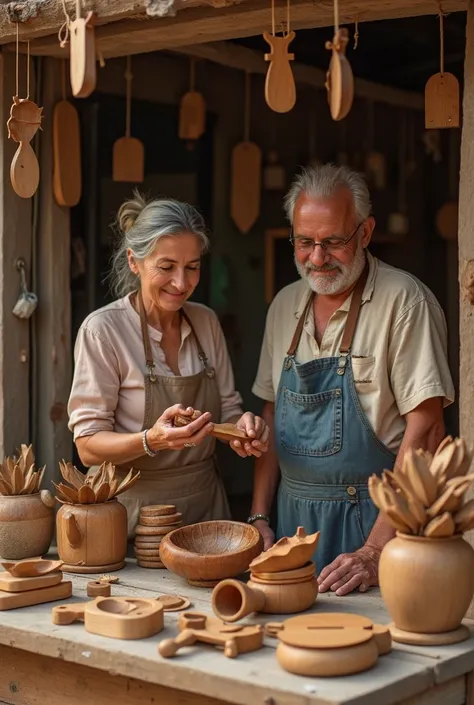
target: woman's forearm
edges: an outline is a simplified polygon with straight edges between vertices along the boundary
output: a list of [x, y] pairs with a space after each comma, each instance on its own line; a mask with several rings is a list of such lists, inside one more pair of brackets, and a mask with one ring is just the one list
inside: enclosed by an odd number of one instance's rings
[[270, 430], [269, 447], [267, 452], [260, 457], [256, 458], [254, 472], [254, 482], [253, 497], [251, 513], [253, 514], [260, 513], [268, 515], [271, 509], [279, 479], [279, 465], [274, 440], [274, 404], [269, 402], [265, 404], [262, 415]]
[[105, 431], [99, 431], [93, 435], [81, 437], [76, 439], [76, 446], [81, 460], [85, 466], [89, 467], [95, 465], [99, 465], [104, 462], [110, 462], [117, 465], [129, 463], [144, 455], [144, 451], [142, 437], [142, 432], [134, 433], [120, 433]]

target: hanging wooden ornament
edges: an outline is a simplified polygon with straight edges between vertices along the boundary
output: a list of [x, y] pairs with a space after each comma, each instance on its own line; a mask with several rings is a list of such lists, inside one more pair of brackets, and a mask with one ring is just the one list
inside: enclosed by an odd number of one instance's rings
[[262, 154], [259, 146], [250, 141], [250, 74], [246, 72], [245, 87], [244, 128], [244, 139], [233, 148], [232, 155], [231, 198], [231, 216], [238, 229], [243, 233], [248, 233], [260, 214], [261, 190], [261, 170]]
[[332, 42], [326, 42], [326, 49], [331, 50], [332, 54], [329, 69], [326, 76], [326, 87], [328, 94], [328, 101], [332, 118], [336, 121], [340, 120], [347, 116], [352, 106], [354, 95], [354, 81], [351, 67], [345, 55], [346, 50], [349, 39], [348, 29], [339, 29], [339, 13], [338, 0], [334, 0], [334, 36]]
[[87, 97], [95, 90], [96, 84], [96, 58], [95, 31], [93, 26], [94, 12], [88, 12], [86, 18], [82, 18], [82, 0], [76, 0], [76, 19], [69, 24], [70, 40], [70, 76], [72, 92], [75, 97], [83, 98]]
[[294, 60], [294, 54], [288, 51], [289, 45], [295, 37], [295, 32], [290, 30], [290, 0], [287, 0], [287, 14], [286, 29], [282, 36], [277, 36], [275, 28], [275, 11], [274, 0], [272, 0], [272, 33], [264, 32], [263, 37], [272, 50], [264, 55], [265, 61], [271, 61], [266, 74], [265, 91], [265, 99], [269, 107], [276, 112], [283, 113], [290, 111], [294, 107], [296, 100], [296, 91], [294, 78], [289, 61]]
[[80, 126], [78, 113], [76, 109], [66, 97], [65, 61], [62, 61], [62, 100], [55, 105], [53, 113], [53, 194], [58, 205], [66, 207], [73, 207], [79, 203], [81, 195], [82, 178], [81, 171], [81, 157]]
[[131, 57], [129, 54], [127, 61], [125, 77], [126, 81], [126, 129], [125, 136], [116, 140], [113, 146], [113, 180], [117, 182], [124, 182], [139, 183], [144, 181], [144, 147], [142, 142], [136, 138], [131, 137], [131, 86], [133, 78], [131, 70]]
[[440, 5], [439, 19], [440, 27], [440, 72], [430, 77], [425, 86], [425, 127], [428, 129], [459, 127], [460, 121], [460, 110], [459, 83], [456, 77], [451, 73], [444, 71], [444, 16]]
[[39, 164], [35, 153], [30, 143], [37, 131], [41, 126], [43, 108], [39, 108], [33, 101], [29, 100], [29, 67], [30, 63], [29, 54], [29, 41], [27, 56], [27, 99], [18, 98], [19, 88], [19, 49], [18, 24], [17, 26], [16, 61], [16, 92], [10, 112], [10, 117], [7, 123], [8, 137], [19, 144], [12, 161], [10, 171], [10, 177], [13, 189], [21, 198], [29, 198], [33, 196], [39, 186]]
[[195, 90], [195, 59], [192, 58], [190, 64], [190, 89], [182, 98], [180, 103], [179, 124], [179, 138], [183, 140], [192, 141], [198, 140], [205, 131], [206, 115], [206, 105], [202, 94]]

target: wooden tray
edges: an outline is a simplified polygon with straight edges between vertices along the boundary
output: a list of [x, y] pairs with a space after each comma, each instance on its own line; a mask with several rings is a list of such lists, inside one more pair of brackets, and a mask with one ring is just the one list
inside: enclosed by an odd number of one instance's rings
[[0, 593], [0, 611], [40, 604], [68, 598], [72, 595], [72, 582], [68, 581], [63, 581], [58, 584], [38, 589], [33, 589], [20, 592], [4, 592]]
[[7, 572], [0, 573], [0, 591], [14, 593], [25, 592], [53, 586], [61, 583], [63, 576], [62, 572], [55, 572], [35, 577], [25, 577], [27, 578], [13, 576]]

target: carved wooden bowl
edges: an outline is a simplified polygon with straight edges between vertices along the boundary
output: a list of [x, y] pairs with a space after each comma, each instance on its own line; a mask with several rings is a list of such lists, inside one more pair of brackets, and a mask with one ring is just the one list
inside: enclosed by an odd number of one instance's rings
[[257, 529], [251, 525], [234, 521], [220, 520], [199, 523], [178, 528], [165, 536], [160, 545], [160, 559], [170, 571], [187, 579], [190, 584], [205, 587], [213, 587], [222, 579], [236, 576], [247, 570], [250, 563], [263, 549], [263, 541]]

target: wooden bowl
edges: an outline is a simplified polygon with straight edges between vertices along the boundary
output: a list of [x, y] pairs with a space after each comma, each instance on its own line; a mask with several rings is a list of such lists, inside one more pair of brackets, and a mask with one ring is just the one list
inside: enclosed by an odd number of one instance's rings
[[263, 540], [257, 529], [251, 525], [235, 521], [219, 520], [189, 525], [176, 529], [165, 536], [160, 545], [160, 559], [170, 571], [187, 579], [190, 584], [205, 587], [214, 587], [220, 580], [236, 576], [247, 570], [250, 563], [263, 549]]

